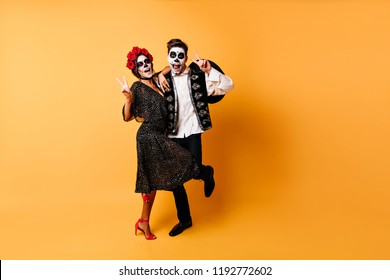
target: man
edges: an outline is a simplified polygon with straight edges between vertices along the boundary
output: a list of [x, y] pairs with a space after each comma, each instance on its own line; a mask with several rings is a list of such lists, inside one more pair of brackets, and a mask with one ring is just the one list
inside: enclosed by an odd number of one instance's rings
[[[190, 64], [189, 67], [186, 67], [188, 46], [179, 39], [172, 39], [167, 43], [168, 51], [168, 60], [170, 67], [170, 72], [164, 75], [165, 79], [160, 76], [161, 86], [164, 90], [168, 108], [168, 136], [174, 141], [192, 153], [200, 168], [200, 174], [198, 178], [204, 181], [204, 192], [206, 197], [210, 197], [213, 192], [215, 186], [214, 177], [214, 169], [210, 166], [206, 166], [202, 164], [202, 154], [201, 137], [202, 133], [212, 127], [208, 104], [220, 101], [227, 92], [233, 89], [233, 83], [231, 79], [223, 74], [222, 70], [215, 64], [207, 60], [202, 59], [196, 54], [197, 60]], [[192, 219], [190, 213], [188, 198], [184, 186], [180, 186], [173, 191], [179, 223], [173, 227], [169, 234], [171, 236], [175, 236], [181, 233], [186, 229], [192, 226]]]

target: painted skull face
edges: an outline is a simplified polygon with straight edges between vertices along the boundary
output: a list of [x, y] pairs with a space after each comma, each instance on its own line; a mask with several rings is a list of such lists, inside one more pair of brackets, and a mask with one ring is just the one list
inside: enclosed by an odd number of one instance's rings
[[138, 73], [139, 74], [141, 78], [148, 78], [152, 77], [153, 73], [153, 68], [150, 60], [144, 55], [139, 55], [136, 62], [137, 63]]
[[178, 47], [175, 47], [171, 48], [168, 54], [168, 60], [171, 70], [174, 74], [179, 74], [182, 70], [187, 58], [185, 52], [183, 48]]

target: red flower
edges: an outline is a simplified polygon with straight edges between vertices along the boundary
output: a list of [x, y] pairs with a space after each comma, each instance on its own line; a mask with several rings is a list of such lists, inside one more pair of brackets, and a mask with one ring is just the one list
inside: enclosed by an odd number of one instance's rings
[[145, 55], [151, 61], [153, 61], [153, 56], [149, 53], [147, 49], [143, 48], [142, 49], [136, 46], [134, 46], [132, 50], [127, 55], [127, 62], [126, 67], [130, 69], [134, 69], [135, 65], [135, 61], [140, 54]]
[[131, 70], [135, 67], [135, 63], [134, 65], [133, 61], [128, 61], [126, 65], [126, 67], [130, 69]]
[[128, 60], [132, 61], [136, 59], [137, 57], [134, 53], [130, 52], [129, 52], [127, 56]]
[[142, 54], [144, 54], [146, 56], [150, 53], [144, 48], [141, 49]]
[[139, 47], [135, 46], [135, 48], [134, 46], [131, 52], [135, 54], [135, 55], [139, 55], [137, 54], [141, 53], [141, 49]]

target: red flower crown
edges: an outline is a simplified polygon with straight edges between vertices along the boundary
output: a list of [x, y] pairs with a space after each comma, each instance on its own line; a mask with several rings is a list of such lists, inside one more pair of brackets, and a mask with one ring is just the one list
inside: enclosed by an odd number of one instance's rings
[[138, 46], [134, 46], [132, 50], [127, 55], [127, 62], [126, 67], [130, 69], [130, 70], [134, 69], [135, 65], [135, 61], [139, 55], [145, 55], [152, 63], [153, 59], [153, 56], [149, 53], [147, 49], [143, 48], [139, 48]]

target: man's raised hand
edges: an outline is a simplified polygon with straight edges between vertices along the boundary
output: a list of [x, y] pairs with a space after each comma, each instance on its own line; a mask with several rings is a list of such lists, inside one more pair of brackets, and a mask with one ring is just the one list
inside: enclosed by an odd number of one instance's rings
[[211, 69], [211, 65], [208, 60], [202, 59], [200, 57], [196, 51], [195, 52], [196, 60], [192, 59], [192, 62], [196, 63], [202, 71], [208, 74], [210, 74], [209, 73]]

